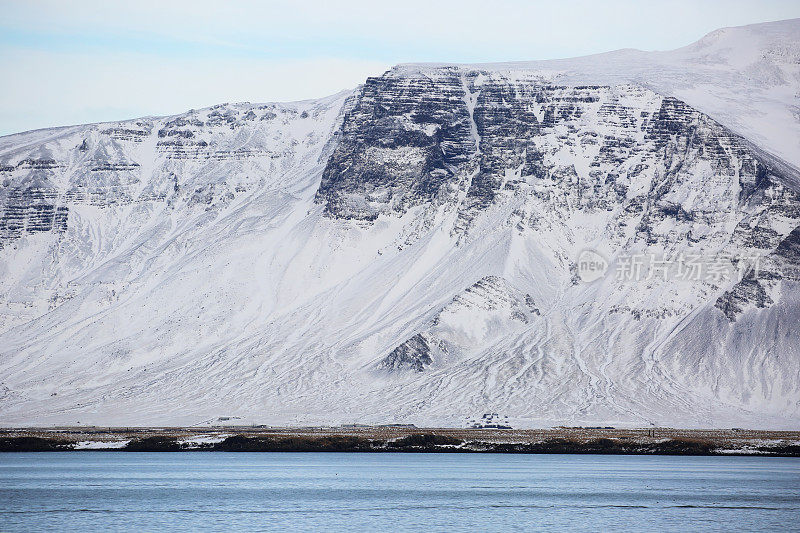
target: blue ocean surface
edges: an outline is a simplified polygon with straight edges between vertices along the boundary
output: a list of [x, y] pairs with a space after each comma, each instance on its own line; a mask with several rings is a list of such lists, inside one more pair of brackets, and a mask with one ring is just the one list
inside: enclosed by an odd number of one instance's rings
[[588, 531], [800, 531], [800, 458], [555, 455], [353, 453], [245, 453], [199, 452], [175, 453], [57, 452], [53, 453], [0, 453], [0, 531], [161, 531], [165, 530], [246, 531], [516, 531], [547, 530]]

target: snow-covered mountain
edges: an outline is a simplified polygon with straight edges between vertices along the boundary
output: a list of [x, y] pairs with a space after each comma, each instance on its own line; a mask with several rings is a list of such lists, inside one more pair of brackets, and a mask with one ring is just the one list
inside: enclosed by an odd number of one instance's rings
[[[621, 51], [571, 60], [483, 65], [401, 65], [353, 90], [318, 100], [284, 104], [226, 104], [173, 116], [35, 131], [0, 138], [0, 424], [188, 425], [223, 416], [263, 424], [409, 423], [458, 426], [485, 412], [500, 413], [518, 427], [563, 424], [796, 427], [800, 419], [800, 171], [800, 19], [716, 31], [691, 46], [670, 52]], [[608, 263], [606, 274], [587, 282], [578, 258], [588, 252]], [[687, 276], [671, 271], [656, 275], [655, 260], [679, 269], [687, 258], [703, 263], [706, 275]], [[635, 276], [628, 267], [642, 257], [648, 261]]]

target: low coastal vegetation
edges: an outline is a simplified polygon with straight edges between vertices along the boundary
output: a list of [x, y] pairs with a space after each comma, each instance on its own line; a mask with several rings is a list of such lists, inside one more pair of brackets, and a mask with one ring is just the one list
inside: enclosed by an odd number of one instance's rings
[[[637, 438], [622, 434], [603, 436], [589, 434], [565, 435], [563, 431], [539, 432], [527, 439], [509, 441], [508, 435], [501, 432], [482, 432], [476, 435], [448, 430], [423, 430], [387, 435], [378, 432], [362, 431], [357, 434], [318, 433], [304, 434], [284, 430], [270, 434], [248, 433], [222, 433], [212, 437], [192, 438], [184, 434], [152, 431], [141, 436], [127, 435], [127, 440], [99, 440], [89, 441], [41, 432], [37, 435], [15, 435], [7, 433], [0, 437], [0, 452], [75, 451], [94, 450], [142, 452], [207, 451], [240, 452], [418, 452], [550, 454], [639, 454], [662, 455], [759, 455], [800, 457], [800, 440], [793, 438], [772, 440], [751, 437], [734, 441], [714, 435], [698, 437], [677, 435], [661, 438], [650, 436]], [[107, 439], [112, 430], [102, 434], [102, 439]]]

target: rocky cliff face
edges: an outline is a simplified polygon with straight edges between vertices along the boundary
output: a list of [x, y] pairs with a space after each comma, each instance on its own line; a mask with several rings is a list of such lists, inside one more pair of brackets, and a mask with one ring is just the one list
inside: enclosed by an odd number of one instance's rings
[[[498, 412], [517, 425], [584, 424], [660, 424], [690, 426], [783, 426], [800, 421], [800, 302], [797, 298], [800, 232], [800, 180], [793, 164], [772, 154], [762, 137], [733, 130], [731, 116], [704, 113], [714, 102], [678, 98], [636, 58], [617, 58], [607, 73], [586, 58], [552, 66], [400, 66], [348, 93], [297, 104], [227, 104], [174, 116], [33, 132], [0, 138], [0, 405], [7, 423], [187, 424], [222, 415], [259, 423], [406, 422], [457, 425], [485, 412]], [[682, 50], [670, 67], [673, 82], [695, 68]], [[739, 80], [721, 66], [714, 78], [698, 75], [703, 84]], [[774, 68], [793, 73], [783, 54], [765, 53]], [[583, 256], [608, 269], [587, 279]], [[691, 52], [722, 49], [718, 39]]]
[[[660, 239], [652, 228], [666, 217], [681, 224], [718, 223], [740, 206], [762, 201], [766, 192], [776, 213], [797, 218], [796, 194], [782, 185], [787, 181], [780, 169], [772, 169], [735, 134], [683, 102], [634, 86], [553, 86], [534, 78], [515, 82], [497, 74], [447, 66], [418, 77], [387, 75], [369, 80], [344, 119], [341, 139], [327, 164], [316, 198], [330, 217], [374, 220], [381, 213], [403, 213], [411, 206], [457, 204], [465, 220], [493, 204], [500, 195], [510, 196], [520, 189], [557, 208], [571, 207], [594, 211], [611, 211], [621, 207], [629, 216], [620, 225], [638, 222], [638, 229], [652, 244]], [[733, 205], [697, 204], [690, 213], [681, 206], [683, 190], [690, 186], [697, 197], [719, 196], [719, 187], [739, 189]], [[762, 227], [745, 229], [753, 239], [763, 241], [765, 250], [775, 249], [777, 235]], [[535, 187], [545, 183], [554, 187]]]
[[[308, 148], [318, 149], [328, 141], [331, 118], [331, 101], [340, 106], [341, 97], [302, 106], [275, 104], [225, 104], [173, 117], [69, 128], [54, 132], [50, 139], [40, 140], [35, 132], [5, 137], [0, 158], [1, 189], [0, 246], [31, 232], [66, 231], [69, 208], [81, 205], [90, 205], [102, 208], [152, 202], [166, 203], [183, 202], [216, 205], [227, 202], [259, 185], [278, 171], [301, 165], [300, 158]], [[318, 130], [321, 119], [325, 120], [324, 130]]]
[[354, 106], [346, 114], [337, 148], [327, 163], [316, 199], [325, 204], [327, 214], [334, 217], [373, 220], [381, 213], [404, 212], [410, 207], [448, 197], [457, 192], [459, 179], [476, 148], [472, 133], [472, 118], [465, 101], [465, 92], [458, 74], [454, 73], [435, 80], [428, 78], [369, 78], [358, 94]]

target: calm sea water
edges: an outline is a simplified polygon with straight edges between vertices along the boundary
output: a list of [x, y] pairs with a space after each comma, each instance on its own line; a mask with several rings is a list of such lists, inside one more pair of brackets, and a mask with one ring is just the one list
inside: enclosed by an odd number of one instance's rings
[[664, 531], [713, 530], [779, 531], [800, 530], [800, 459], [786, 458], [448, 454], [269, 453], [160, 453], [61, 452], [0, 454], [0, 531], [44, 531], [185, 530], [410, 531], [615, 530]]

